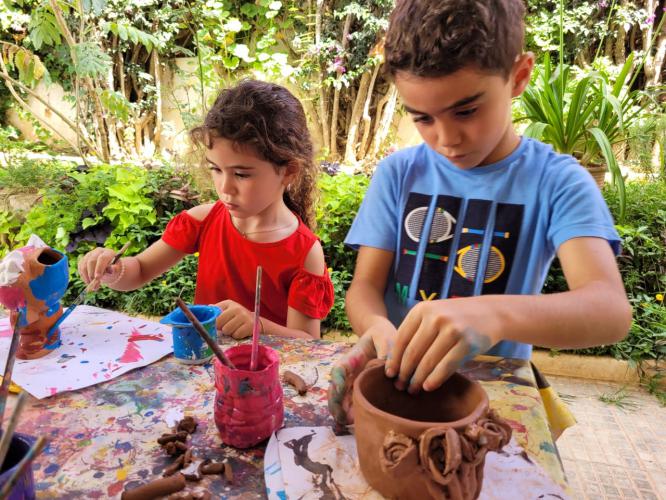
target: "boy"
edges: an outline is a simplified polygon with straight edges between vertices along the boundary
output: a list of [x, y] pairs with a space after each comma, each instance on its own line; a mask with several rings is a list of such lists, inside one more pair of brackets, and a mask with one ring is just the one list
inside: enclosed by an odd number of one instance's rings
[[[614, 258], [621, 244], [605, 202], [589, 174], [571, 157], [555, 153], [549, 145], [518, 136], [511, 123], [511, 100], [521, 94], [529, 82], [535, 56], [523, 52], [523, 0], [399, 0], [391, 17], [385, 44], [385, 69], [393, 79], [405, 107], [411, 115], [425, 143], [393, 154], [380, 163], [345, 243], [359, 250], [354, 277], [345, 301], [352, 328], [362, 339], [332, 372], [328, 406], [338, 423], [351, 423], [349, 403], [352, 381], [370, 358], [387, 358], [386, 375], [395, 378], [396, 387], [413, 392], [434, 390], [469, 357], [483, 353], [529, 360], [532, 344], [556, 348], [580, 348], [616, 342], [625, 336], [631, 323], [631, 311]], [[539, 295], [555, 253], [560, 260], [570, 290], [560, 294]]]

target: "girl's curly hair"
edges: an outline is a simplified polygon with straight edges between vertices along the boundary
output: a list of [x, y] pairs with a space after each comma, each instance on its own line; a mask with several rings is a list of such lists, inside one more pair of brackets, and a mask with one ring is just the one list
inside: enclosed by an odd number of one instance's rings
[[297, 214], [310, 229], [315, 230], [315, 210], [318, 194], [317, 181], [318, 169], [314, 162], [313, 146], [302, 104], [287, 89], [279, 85], [250, 79], [246, 79], [239, 82], [236, 86], [222, 90], [208, 113], [202, 125], [191, 130], [190, 135], [194, 143], [211, 149], [215, 138], [224, 138], [237, 144], [250, 146], [262, 159], [275, 165], [276, 170], [286, 168], [295, 173], [294, 179], [284, 194], [284, 201], [288, 208]]

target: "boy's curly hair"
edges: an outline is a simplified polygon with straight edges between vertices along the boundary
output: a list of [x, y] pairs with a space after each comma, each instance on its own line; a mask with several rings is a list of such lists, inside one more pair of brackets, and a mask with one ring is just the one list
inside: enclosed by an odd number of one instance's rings
[[385, 42], [385, 54], [386, 72], [393, 77], [399, 70], [421, 77], [436, 77], [448, 75], [466, 66], [472, 65], [483, 71], [498, 73], [506, 78], [510, 73], [516, 58], [522, 51], [524, 39], [524, 27], [523, 18], [525, 10], [523, 0], [397, 0], [395, 8], [391, 15]]
[[318, 169], [314, 162], [313, 146], [302, 104], [287, 89], [279, 85], [255, 80], [246, 79], [239, 82], [236, 86], [222, 90], [208, 113], [202, 125], [191, 130], [190, 135], [194, 143], [211, 149], [214, 138], [225, 138], [237, 144], [250, 146], [262, 159], [275, 165], [276, 170], [288, 167], [297, 173], [289, 189], [284, 191], [284, 200], [289, 209], [296, 213], [310, 229], [315, 230], [315, 210], [318, 193], [317, 182]]

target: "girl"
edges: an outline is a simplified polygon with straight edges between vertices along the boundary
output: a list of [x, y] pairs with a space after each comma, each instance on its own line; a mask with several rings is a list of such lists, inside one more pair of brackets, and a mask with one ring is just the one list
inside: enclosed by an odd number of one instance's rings
[[199, 252], [199, 265], [194, 303], [216, 304], [223, 310], [216, 325], [222, 333], [238, 339], [252, 335], [252, 328], [256, 267], [261, 264], [263, 270], [260, 323], [263, 333], [285, 337], [320, 338], [320, 320], [326, 316], [333, 304], [333, 287], [328, 274], [321, 245], [310, 229], [314, 227], [317, 169], [313, 160], [313, 149], [302, 106], [290, 92], [278, 85], [245, 79], [234, 87], [221, 92], [202, 125], [190, 133], [195, 144], [205, 146], [205, 157], [220, 201], [195, 207], [176, 216], [169, 223], [161, 239], [137, 256], [123, 258], [107, 269], [114, 255], [110, 249], [97, 248], [85, 255], [78, 263], [78, 270], [85, 283], [97, 280], [116, 290], [133, 290], [159, 276], [190, 253]]

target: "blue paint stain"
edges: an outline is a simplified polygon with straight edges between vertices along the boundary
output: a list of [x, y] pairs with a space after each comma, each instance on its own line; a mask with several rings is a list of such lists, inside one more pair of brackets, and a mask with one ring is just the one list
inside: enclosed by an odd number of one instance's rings
[[149, 411], [147, 412], [146, 412], [144, 416], [148, 417], [153, 415], [154, 413], [153, 411]]
[[86, 364], [90, 362], [87, 360], [81, 360], [80, 363], [82, 364]]
[[107, 326], [106, 329], [108, 330], [110, 330], [114, 327], [110, 326]]
[[140, 471], [139, 470], [138, 474], [142, 479], [146, 479], [148, 476], [149, 475], [149, 471], [146, 469], [144, 469]]
[[98, 471], [92, 476], [97, 479], [104, 477], [104, 473], [100, 471]]
[[251, 386], [248, 378], [242, 379], [239, 385], [239, 394], [241, 395], [245, 395], [249, 393], [253, 392], [253, 390], [252, 386]]
[[277, 491], [276, 494], [280, 500], [287, 500], [287, 496], [285, 490], [279, 490], [281, 491]]
[[74, 438], [78, 439], [82, 439], [86, 436], [85, 435], [84, 433], [80, 433], [74, 436], [76, 437]]
[[550, 443], [545, 441], [540, 444], [539, 448], [543, 451], [554, 454], [556, 452], [554, 446]]
[[44, 468], [44, 473], [48, 475], [56, 473], [59, 469], [60, 467], [56, 464], [50, 464], [45, 470]]
[[36, 299], [44, 301], [49, 308], [48, 315], [51, 315], [59, 309], [59, 303], [60, 299], [64, 294], [68, 285], [69, 277], [68, 260], [65, 255], [52, 249], [43, 251], [40, 256], [49, 255], [54, 259], [58, 259], [55, 263], [45, 266], [42, 274], [30, 281], [31, 292]]
[[118, 441], [117, 441], [115, 445], [115, 449], [117, 449], [121, 450], [126, 453], [130, 451], [133, 447], [132, 447], [131, 443], [127, 442], [120, 443], [122, 442]]

